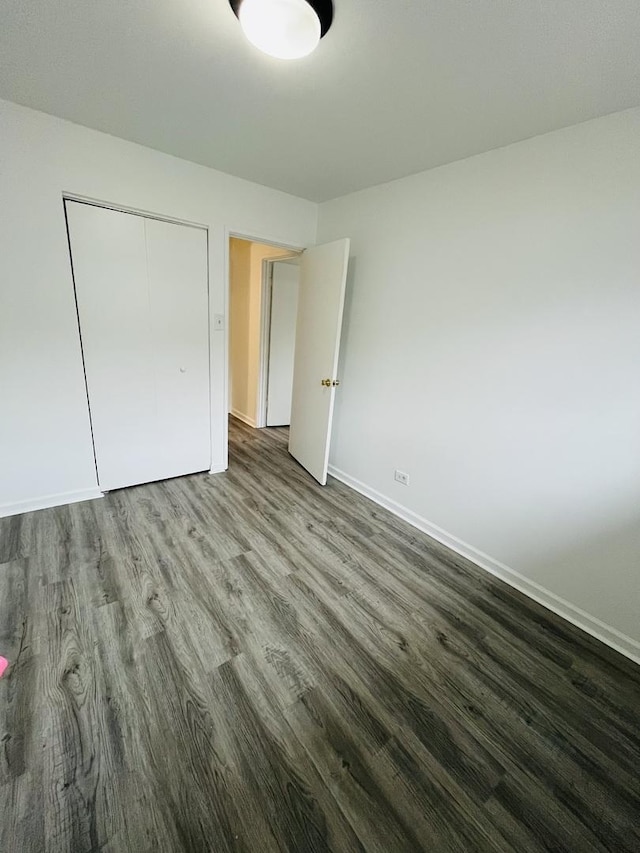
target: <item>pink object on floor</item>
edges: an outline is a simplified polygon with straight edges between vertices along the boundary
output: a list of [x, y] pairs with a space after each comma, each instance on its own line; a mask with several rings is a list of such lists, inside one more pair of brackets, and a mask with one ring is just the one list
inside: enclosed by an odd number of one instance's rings
[[9, 661], [5, 658], [0, 656], [0, 676], [1, 678], [9, 664]]

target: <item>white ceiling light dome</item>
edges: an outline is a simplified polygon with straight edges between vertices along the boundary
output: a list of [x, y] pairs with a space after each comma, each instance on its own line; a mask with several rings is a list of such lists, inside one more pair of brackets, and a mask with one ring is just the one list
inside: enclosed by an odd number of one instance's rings
[[326, 33], [331, 23], [333, 11], [331, 0], [228, 0], [239, 20], [245, 35], [252, 44], [263, 52], [276, 58], [289, 60], [301, 58], [310, 54], [317, 46], [321, 37]]

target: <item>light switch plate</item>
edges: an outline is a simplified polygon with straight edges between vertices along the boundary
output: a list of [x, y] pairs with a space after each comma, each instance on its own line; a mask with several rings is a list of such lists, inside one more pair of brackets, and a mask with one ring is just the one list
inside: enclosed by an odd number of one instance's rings
[[224, 314], [215, 314], [214, 317], [214, 325], [213, 323], [214, 330], [224, 330]]

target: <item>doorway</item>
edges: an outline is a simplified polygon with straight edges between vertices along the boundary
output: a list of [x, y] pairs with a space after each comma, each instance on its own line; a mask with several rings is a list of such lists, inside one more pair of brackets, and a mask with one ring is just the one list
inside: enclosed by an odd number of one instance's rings
[[299, 253], [276, 246], [231, 236], [229, 244], [229, 413], [252, 428], [288, 425], [290, 418], [299, 273]]
[[229, 237], [229, 413], [252, 428], [276, 426], [287, 431], [289, 453], [322, 485], [326, 485], [336, 388], [341, 384], [337, 374], [340, 339], [350, 246], [350, 239], [342, 238], [297, 252], [239, 237]]

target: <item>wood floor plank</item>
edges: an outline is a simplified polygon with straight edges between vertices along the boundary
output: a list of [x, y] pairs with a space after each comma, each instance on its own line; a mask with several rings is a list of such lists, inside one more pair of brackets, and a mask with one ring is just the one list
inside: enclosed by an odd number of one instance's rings
[[587, 851], [635, 853], [640, 849], [640, 668], [333, 479], [320, 488], [288, 454], [286, 428], [256, 430], [231, 419], [229, 472], [218, 475], [200, 474], [114, 492], [102, 499], [0, 520], [0, 650], [12, 663], [0, 685], [0, 850], [32, 853], [194, 853], [305, 853], [313, 851], [402, 853]]
[[0, 564], [14, 561], [23, 558], [28, 557], [32, 539], [31, 529], [35, 513], [25, 513], [23, 514], [0, 518]]
[[16, 777], [9, 783], [0, 786], [0, 801], [3, 805], [0, 820], [0, 849], [10, 851], [21, 851], [21, 853], [41, 853], [44, 849], [44, 807], [41, 774], [28, 772]]
[[34, 778], [36, 769], [33, 765], [33, 756], [27, 755], [33, 748], [37, 715], [35, 706], [38, 699], [38, 654], [41, 647], [41, 634], [43, 630], [42, 589], [37, 575], [31, 573], [29, 559], [22, 559], [0, 565], [0, 602], [4, 602], [6, 606], [0, 608], [0, 649], [10, 663], [10, 670], [0, 682], [0, 725], [2, 749], [0, 756], [0, 785], [23, 774], [30, 768]]
[[287, 714], [298, 738], [304, 745], [319, 774], [326, 780], [333, 795], [348, 816], [365, 849], [375, 851], [411, 851], [421, 848], [417, 827], [404, 821], [394, 802], [387, 797], [373, 770], [373, 758], [346, 727], [325, 700], [322, 690], [307, 693]]
[[180, 845], [179, 849], [202, 851], [212, 849], [227, 851], [248, 849], [243, 841], [238, 842], [242, 818], [233, 795], [234, 770], [227, 749], [228, 738], [219, 735], [219, 713], [207, 688], [206, 674], [193, 665], [193, 659], [175, 644], [175, 638], [169, 630], [154, 635], [145, 640], [137, 671], [148, 706], [148, 724], [143, 735], [150, 768], [158, 785], [158, 795]]
[[[364, 849], [315, 768], [306, 758], [302, 747], [295, 738], [273, 690], [256, 663], [244, 654], [219, 668], [212, 681], [215, 695], [226, 698], [222, 705], [228, 715], [228, 730], [240, 771], [243, 813], [254, 815], [244, 829], [251, 832], [250, 849], [341, 851], [349, 853]], [[267, 831], [254, 832], [261, 823]]]

